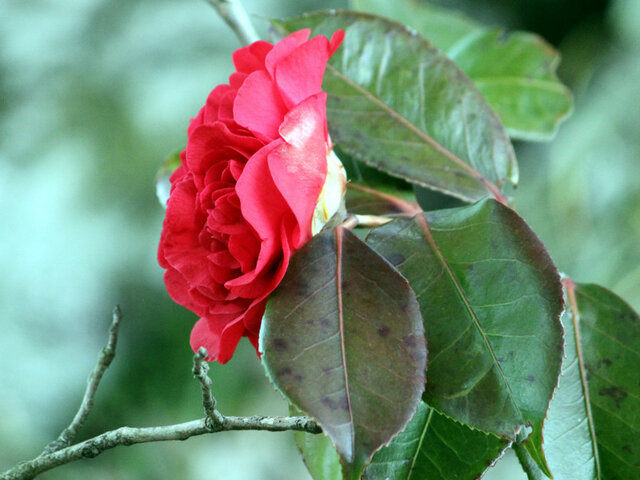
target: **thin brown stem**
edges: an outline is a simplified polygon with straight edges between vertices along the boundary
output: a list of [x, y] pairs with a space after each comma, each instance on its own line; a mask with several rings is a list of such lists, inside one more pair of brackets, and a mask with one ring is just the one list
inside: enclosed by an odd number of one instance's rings
[[348, 183], [347, 188], [356, 191], [362, 192], [382, 200], [391, 204], [401, 212], [413, 215], [421, 211], [419, 205], [396, 196], [382, 192], [378, 190], [352, 183]]

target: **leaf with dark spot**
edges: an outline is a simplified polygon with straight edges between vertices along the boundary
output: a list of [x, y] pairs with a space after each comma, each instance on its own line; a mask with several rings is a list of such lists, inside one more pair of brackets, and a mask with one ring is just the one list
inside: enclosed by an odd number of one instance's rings
[[[559, 319], [563, 307], [562, 290], [558, 273], [544, 247], [527, 225], [515, 212], [493, 200], [484, 200], [473, 205], [418, 215], [413, 218], [399, 218], [371, 231], [366, 242], [387, 258], [402, 252], [408, 259], [397, 268], [409, 281], [416, 294], [425, 322], [425, 331], [430, 351], [428, 376], [424, 400], [436, 410], [472, 427], [512, 440], [527, 425], [533, 430], [527, 445], [540, 463], [544, 465], [541, 430], [549, 402], [559, 374], [562, 357], [562, 330]], [[535, 377], [535, 383], [528, 380], [527, 375]]]
[[[563, 316], [566, 342], [566, 355], [558, 388], [551, 403], [544, 429], [544, 449], [554, 480], [627, 480], [640, 478], [640, 449], [634, 449], [640, 436], [640, 317], [622, 300], [610, 291], [595, 285], [577, 284], [565, 278], [568, 308]], [[523, 449], [516, 447], [519, 458], [531, 480], [541, 480], [545, 478]]]
[[[357, 480], [374, 452], [402, 430], [415, 412], [424, 388], [426, 361], [426, 346], [419, 306], [407, 281], [384, 259], [348, 230], [339, 227], [317, 235], [293, 256], [285, 277], [270, 299], [263, 321], [260, 340], [264, 366], [273, 383], [299, 409], [316, 419], [339, 453], [345, 479]], [[299, 296], [296, 285], [303, 280], [309, 284], [309, 295]], [[297, 373], [293, 376], [280, 374], [287, 366]]]

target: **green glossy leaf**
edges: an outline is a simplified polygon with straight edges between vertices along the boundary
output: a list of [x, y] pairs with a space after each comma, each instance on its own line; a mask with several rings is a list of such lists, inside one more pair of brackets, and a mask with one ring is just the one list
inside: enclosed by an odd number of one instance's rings
[[369, 480], [387, 479], [392, 480], [473, 480], [479, 478], [486, 469], [499, 457], [510, 442], [492, 435], [473, 430], [466, 426], [458, 423], [439, 413], [422, 402], [413, 418], [404, 431], [394, 439], [389, 446], [383, 448], [375, 454], [370, 465], [365, 470], [365, 478]]
[[516, 32], [506, 35], [498, 28], [487, 28], [451, 10], [409, 0], [350, 0], [353, 8], [381, 15], [411, 26], [441, 49], [465, 71], [498, 114], [512, 138], [531, 140], [548, 140], [553, 137], [561, 121], [569, 115], [572, 109], [572, 97], [570, 91], [557, 79], [556, 70], [560, 60], [558, 52], [537, 35], [525, 32]]
[[[580, 367], [576, 351], [575, 334], [571, 316], [566, 310], [561, 317], [565, 333], [565, 354], [558, 386], [551, 401], [543, 430], [543, 447], [549, 468], [555, 480], [593, 480], [598, 479], [593, 445], [582, 386]], [[532, 480], [541, 480], [547, 478], [540, 470], [524, 448], [516, 445], [516, 452], [524, 469]]]
[[473, 205], [397, 219], [372, 231], [366, 241], [389, 260], [408, 279], [416, 294], [425, 322], [425, 332], [429, 346], [429, 372], [424, 399], [429, 405], [470, 426], [513, 440], [524, 425], [532, 427], [533, 432], [527, 446], [537, 462], [544, 466], [541, 431], [547, 408], [560, 371], [563, 340], [559, 317], [563, 308], [562, 291], [557, 271], [544, 247], [522, 219], [510, 209], [492, 200], [486, 200]]
[[[422, 401], [416, 413], [404, 430], [385, 447], [378, 451], [365, 471], [363, 478], [369, 480], [473, 480], [478, 478], [499, 458], [510, 442], [492, 435], [473, 430], [437, 412]], [[329, 440], [325, 436], [296, 432], [295, 437], [305, 463], [314, 480], [337, 480], [341, 478], [340, 473], [339, 458]]]
[[329, 438], [323, 435], [316, 435], [303, 432], [295, 432], [295, 437], [296, 443], [302, 455], [305, 464], [309, 472], [314, 480], [342, 480], [342, 472], [339, 457]]
[[[304, 432], [296, 431], [294, 434], [296, 444], [301, 454], [306, 467], [314, 480], [342, 480], [342, 473], [339, 457], [329, 438], [321, 434], [311, 434]], [[290, 411], [291, 415], [301, 415], [305, 412], [302, 412], [294, 406], [290, 404]]]
[[339, 227], [317, 235], [298, 251], [292, 259], [285, 277], [270, 299], [262, 324], [260, 341], [264, 365], [273, 383], [294, 405], [317, 420], [336, 448], [341, 458], [344, 479], [357, 479], [374, 452], [404, 428], [417, 408], [424, 385], [424, 375], [426, 364], [426, 346], [419, 308], [414, 295], [406, 280], [386, 261], [348, 230]]
[[181, 151], [177, 151], [165, 159], [161, 167], [158, 171], [156, 177], [156, 195], [163, 208], [166, 208], [166, 204], [169, 198], [170, 190], [170, 183], [169, 179], [171, 175], [180, 165], [180, 155]]
[[[544, 429], [544, 448], [555, 480], [620, 480], [640, 477], [640, 386], [640, 317], [621, 299], [611, 292], [596, 285], [578, 284], [565, 280], [570, 305], [563, 319], [567, 336], [567, 357], [558, 389], [550, 406], [549, 417]], [[522, 451], [519, 457], [531, 480], [544, 478]]]
[[425, 39], [397, 23], [368, 14], [340, 11], [329, 11], [310, 14], [284, 21], [273, 21], [274, 26], [282, 35], [304, 28], [311, 28], [313, 35], [322, 34], [328, 37], [341, 27], [345, 32], [344, 42], [328, 63], [322, 88], [328, 93], [327, 109], [328, 123], [332, 139], [339, 147], [357, 159], [399, 178], [470, 201], [497, 194], [505, 181], [517, 182], [517, 166], [510, 141], [499, 120], [480, 92], [458, 67]]

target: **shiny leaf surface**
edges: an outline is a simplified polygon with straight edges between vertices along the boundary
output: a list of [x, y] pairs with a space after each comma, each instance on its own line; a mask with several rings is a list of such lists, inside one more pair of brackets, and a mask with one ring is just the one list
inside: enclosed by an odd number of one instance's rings
[[314, 237], [294, 255], [285, 277], [270, 299], [262, 324], [260, 344], [265, 368], [272, 382], [294, 405], [316, 419], [340, 454], [344, 479], [357, 479], [374, 452], [402, 430], [415, 412], [424, 388], [424, 375], [426, 364], [426, 347], [419, 307], [408, 283], [392, 266], [352, 233], [340, 227]]
[[[390, 444], [376, 453], [362, 477], [367, 480], [472, 480], [479, 478], [486, 469], [495, 462], [510, 443], [506, 440], [471, 429], [448, 418], [421, 402], [416, 413], [403, 432], [393, 439]], [[326, 436], [295, 432], [295, 438], [305, 463], [314, 480], [337, 480], [341, 478], [338, 456]]]
[[364, 478], [371, 480], [387, 479], [392, 480], [473, 480], [479, 478], [486, 469], [497, 459], [508, 445], [509, 441], [479, 431], [475, 431], [464, 425], [460, 424], [437, 412], [422, 401], [416, 414], [403, 432], [394, 439], [389, 446], [385, 447], [375, 454], [371, 463], [366, 469]]
[[416, 294], [425, 322], [425, 332], [429, 346], [429, 372], [424, 399], [437, 410], [473, 427], [509, 439], [515, 439], [516, 433], [526, 425], [534, 430], [526, 445], [537, 462], [544, 466], [541, 431], [549, 401], [559, 374], [563, 349], [562, 330], [559, 317], [563, 307], [562, 291], [557, 271], [544, 247], [522, 219], [510, 209], [492, 200], [486, 200], [470, 206], [421, 214], [411, 218], [400, 218], [372, 231], [367, 240], [372, 247], [392, 262], [409, 281]]
[[498, 28], [487, 28], [451, 10], [407, 0], [352, 0], [351, 3], [355, 9], [382, 15], [413, 27], [426, 38], [444, 51], [474, 82], [500, 117], [511, 138], [531, 140], [549, 140], [555, 133], [559, 124], [572, 111], [572, 99], [570, 91], [559, 81], [555, 72], [560, 60], [558, 52], [537, 35], [525, 32], [514, 32], [507, 35]]
[[[567, 338], [567, 354], [559, 387], [550, 406], [549, 417], [544, 429], [544, 448], [555, 480], [620, 480], [640, 477], [640, 449], [637, 441], [640, 435], [640, 317], [621, 299], [611, 292], [597, 285], [577, 284], [567, 279], [565, 283], [569, 299], [567, 312], [563, 317]], [[523, 452], [517, 453], [531, 480], [544, 478]]]
[[322, 34], [328, 37], [341, 27], [345, 32], [344, 42], [328, 63], [322, 88], [328, 93], [327, 112], [331, 138], [340, 148], [355, 158], [390, 174], [419, 185], [438, 190], [468, 201], [474, 201], [487, 196], [499, 196], [499, 190], [506, 181], [517, 182], [517, 166], [510, 141], [498, 118], [471, 80], [447, 57], [423, 38], [399, 24], [380, 17], [355, 12], [331, 11], [310, 14], [284, 21], [272, 21], [273, 25], [282, 35], [305, 28], [312, 28], [312, 35]]

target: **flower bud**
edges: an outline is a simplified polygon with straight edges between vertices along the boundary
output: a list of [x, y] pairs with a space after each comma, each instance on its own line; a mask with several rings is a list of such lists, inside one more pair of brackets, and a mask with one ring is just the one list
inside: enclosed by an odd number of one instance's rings
[[343, 204], [347, 181], [345, 169], [340, 160], [334, 153], [333, 149], [330, 149], [327, 158], [327, 176], [314, 211], [312, 222], [312, 235], [319, 233], [326, 224], [340, 209]]

